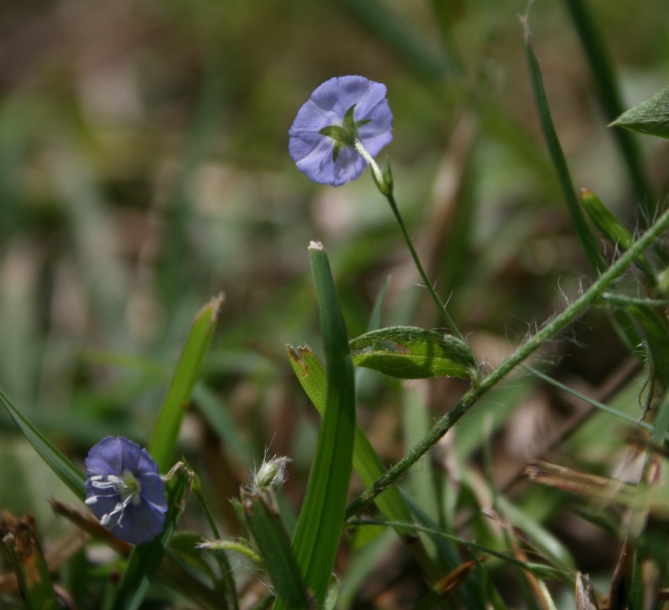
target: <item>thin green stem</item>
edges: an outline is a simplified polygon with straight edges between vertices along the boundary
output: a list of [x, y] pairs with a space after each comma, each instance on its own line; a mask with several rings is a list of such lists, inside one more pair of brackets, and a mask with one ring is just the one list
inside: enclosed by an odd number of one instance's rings
[[496, 369], [483, 379], [480, 384], [472, 387], [462, 398], [455, 408], [443, 417], [433, 426], [432, 430], [401, 459], [371, 486], [348, 505], [346, 515], [350, 517], [372, 502], [375, 497], [399, 478], [419, 459], [435, 445], [473, 406], [476, 402], [516, 367], [524, 361], [546, 341], [561, 331], [589, 308], [616, 279], [620, 277], [639, 255], [645, 251], [669, 226], [669, 210], [658, 219], [658, 221], [640, 238], [607, 270], [603, 273], [585, 293], [563, 312], [549, 322], [527, 341], [523, 344]]
[[394, 198], [392, 194], [385, 195], [399, 225], [417, 269], [432, 298], [452, 331], [457, 337], [464, 341], [463, 337], [447, 310], [446, 305], [441, 301], [427, 275], [422, 265], [405, 225]]
[[380, 192], [385, 196], [388, 201], [402, 232], [417, 269], [423, 281], [439, 310], [445, 319], [452, 332], [460, 339], [464, 341], [463, 337], [447, 310], [446, 305], [441, 301], [427, 275], [423, 267], [393, 196], [392, 191], [392, 180], [388, 180], [374, 159], [364, 147], [361, 141], [357, 139], [354, 144], [355, 148], [370, 166], [374, 176], [375, 181]]

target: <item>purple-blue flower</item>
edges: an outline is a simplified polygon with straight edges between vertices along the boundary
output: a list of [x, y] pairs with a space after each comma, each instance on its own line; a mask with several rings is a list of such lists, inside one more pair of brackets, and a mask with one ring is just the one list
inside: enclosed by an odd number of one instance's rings
[[392, 140], [391, 132], [393, 117], [386, 99], [386, 88], [383, 84], [371, 81], [361, 76], [346, 76], [332, 78], [319, 86], [299, 111], [289, 131], [289, 154], [296, 163], [298, 169], [315, 182], [337, 186], [358, 178], [368, 163], [354, 147], [357, 139], [372, 157], [378, 154], [382, 148]]
[[167, 501], [165, 495], [165, 485], [159, 474], [158, 467], [147, 451], [135, 443], [123, 437], [107, 437], [91, 448], [85, 461], [86, 469], [86, 503], [100, 521], [101, 525], [107, 527], [116, 537], [129, 543], [138, 544], [152, 540], [162, 531], [167, 509]]

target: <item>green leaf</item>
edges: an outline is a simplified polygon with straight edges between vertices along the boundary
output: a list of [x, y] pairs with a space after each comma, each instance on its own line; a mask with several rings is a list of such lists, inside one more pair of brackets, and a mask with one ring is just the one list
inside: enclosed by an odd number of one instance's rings
[[352, 340], [349, 345], [354, 352], [353, 361], [355, 365], [375, 370], [392, 377], [403, 379], [416, 379], [436, 377], [445, 375], [476, 380], [479, 374], [478, 365], [467, 345], [458, 338], [430, 330], [406, 326], [386, 328], [366, 333]]
[[172, 462], [181, 423], [191, 396], [202, 362], [217, 324], [224, 297], [221, 294], [214, 298], [197, 313], [163, 403], [147, 450], [159, 466], [161, 472], [167, 471]]
[[72, 461], [61, 452], [28, 421], [13, 404], [4, 392], [0, 389], [0, 400], [32, 446], [45, 462], [53, 471], [70, 489], [80, 500], [85, 500], [86, 495], [84, 487], [85, 475]]
[[248, 527], [252, 534], [273, 584], [276, 593], [286, 608], [293, 610], [310, 610], [315, 607], [309, 595], [282, 523], [272, 489], [261, 489], [254, 491], [242, 490], [242, 503]]
[[325, 409], [313, 464], [309, 479], [305, 498], [293, 538], [293, 549], [307, 586], [311, 589], [319, 605], [323, 604], [330, 579], [339, 542], [344, 516], [352, 463], [355, 423], [355, 393], [354, 372], [349, 351], [346, 328], [327, 257], [320, 243], [312, 243], [309, 248], [310, 259], [320, 312], [324, 346], [326, 354], [328, 378]]
[[134, 547], [131, 553], [126, 570], [122, 578], [114, 605], [114, 610], [136, 610], [141, 604], [155, 575], [159, 568], [172, 539], [188, 498], [193, 479], [193, 472], [181, 464], [177, 464], [171, 471], [167, 485], [167, 498], [169, 507], [161, 534], [154, 540]]
[[669, 139], [669, 87], [666, 87], [656, 94], [620, 115], [616, 120], [611, 123], [612, 126], [619, 126], [644, 134]]

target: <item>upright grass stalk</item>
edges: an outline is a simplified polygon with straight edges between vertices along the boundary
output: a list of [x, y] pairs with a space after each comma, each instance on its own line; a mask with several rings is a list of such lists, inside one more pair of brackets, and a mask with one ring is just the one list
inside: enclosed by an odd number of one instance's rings
[[477, 400], [483, 396], [516, 367], [524, 361], [549, 339], [561, 331], [581, 315], [600, 298], [603, 292], [632, 265], [636, 258], [655, 242], [662, 233], [669, 228], [669, 210], [659, 218], [657, 222], [624, 253], [611, 267], [606, 270], [584, 294], [523, 344], [496, 369], [483, 379], [479, 385], [473, 387], [464, 395], [455, 408], [439, 420], [422, 440], [370, 487], [348, 505], [346, 515], [350, 517], [366, 506], [380, 493], [405, 473], [415, 462], [435, 445], [475, 404]]

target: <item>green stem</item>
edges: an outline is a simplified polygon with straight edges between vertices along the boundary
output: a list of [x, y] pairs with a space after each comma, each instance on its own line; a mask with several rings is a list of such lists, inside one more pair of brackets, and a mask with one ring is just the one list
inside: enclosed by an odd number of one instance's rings
[[360, 140], [355, 140], [354, 144], [355, 148], [369, 164], [374, 175], [375, 181], [380, 191], [387, 199], [399, 225], [416, 267], [423, 281], [439, 310], [445, 319], [452, 332], [460, 339], [464, 341], [463, 337], [447, 310], [445, 304], [441, 301], [427, 275], [424, 269], [407, 230], [392, 193], [392, 184], [389, 185], [382, 171], [374, 159], [364, 147]]
[[419, 459], [433, 447], [473, 406], [477, 400], [483, 396], [516, 367], [524, 361], [546, 341], [561, 331], [589, 308], [616, 279], [621, 276], [640, 254], [644, 252], [669, 226], [669, 210], [659, 218], [657, 222], [622, 255], [609, 269], [605, 271], [585, 293], [563, 312], [557, 316], [523, 344], [496, 369], [483, 379], [480, 384], [471, 388], [462, 398], [455, 408], [443, 417], [433, 426], [432, 430], [401, 459], [371, 486], [348, 505], [346, 515], [350, 517], [369, 504], [375, 497], [399, 478]]
[[421, 263], [405, 225], [393, 196], [392, 194], [385, 195], [399, 225], [404, 237], [417, 269], [432, 298], [452, 331], [458, 338], [464, 341], [463, 337], [447, 310], [446, 305], [441, 301], [427, 275]]

